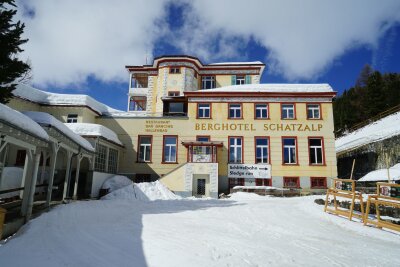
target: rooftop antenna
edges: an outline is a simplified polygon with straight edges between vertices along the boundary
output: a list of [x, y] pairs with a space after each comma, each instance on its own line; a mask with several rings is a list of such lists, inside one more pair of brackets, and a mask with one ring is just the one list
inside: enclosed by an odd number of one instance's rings
[[147, 49], [146, 48], [145, 59], [145, 64], [148, 65], [148, 56], [149, 54]]

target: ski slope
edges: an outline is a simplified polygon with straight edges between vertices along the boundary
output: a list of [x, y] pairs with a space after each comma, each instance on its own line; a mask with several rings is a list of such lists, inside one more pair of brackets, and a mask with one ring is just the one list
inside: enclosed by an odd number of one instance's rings
[[230, 200], [189, 199], [149, 200], [133, 200], [128, 198], [93, 201], [82, 201], [60, 206], [33, 220], [16, 236], [0, 247], [0, 266], [178, 266], [400, 266], [399, 250], [400, 244], [400, 235], [364, 226], [358, 222], [352, 222], [323, 212], [323, 206], [316, 205], [313, 197], [282, 198], [264, 197], [246, 193], [238, 193]]

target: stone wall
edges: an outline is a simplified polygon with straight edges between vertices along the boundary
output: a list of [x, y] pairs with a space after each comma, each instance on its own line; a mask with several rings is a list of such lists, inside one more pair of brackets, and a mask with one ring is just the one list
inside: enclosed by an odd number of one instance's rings
[[353, 159], [356, 159], [354, 172], [352, 176], [356, 179], [360, 178], [369, 172], [378, 169], [386, 168], [386, 161], [388, 156], [389, 162], [389, 166], [392, 166], [400, 162], [400, 134], [391, 138], [386, 139], [378, 142], [368, 144], [363, 146], [359, 148], [340, 155], [337, 160], [338, 170], [338, 177], [343, 178], [349, 178], [350, 176]]

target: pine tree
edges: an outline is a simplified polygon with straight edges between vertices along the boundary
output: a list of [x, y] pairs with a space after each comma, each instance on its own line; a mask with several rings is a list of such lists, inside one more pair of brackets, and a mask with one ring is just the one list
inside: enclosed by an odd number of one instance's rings
[[374, 72], [373, 68], [368, 64], [365, 64], [362, 69], [356, 82], [356, 87], [362, 87], [366, 86], [369, 76]]
[[365, 102], [367, 110], [367, 111], [365, 115], [367, 115], [367, 117], [372, 117], [385, 110], [386, 109], [385, 104], [385, 98], [383, 88], [384, 86], [382, 76], [380, 72], [376, 71], [369, 77], [367, 82], [366, 89], [366, 95], [365, 93], [366, 98]]
[[23, 51], [20, 46], [28, 41], [28, 39], [21, 39], [21, 35], [23, 32], [25, 25], [19, 21], [15, 22], [14, 23], [13, 18], [17, 11], [11, 7], [16, 7], [15, 0], [0, 0], [0, 103], [7, 103], [12, 96], [12, 92], [16, 87], [16, 83], [20, 78], [24, 79], [30, 70], [30, 65], [18, 59], [17, 54]]

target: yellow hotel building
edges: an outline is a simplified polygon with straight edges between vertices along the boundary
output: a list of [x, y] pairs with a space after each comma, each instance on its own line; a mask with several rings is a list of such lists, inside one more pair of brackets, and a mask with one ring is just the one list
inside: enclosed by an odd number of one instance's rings
[[93, 123], [101, 125], [113, 131], [123, 145], [118, 147], [118, 165], [116, 173], [123, 174], [138, 182], [159, 180], [171, 190], [183, 196], [202, 196], [217, 197], [221, 193], [227, 193], [235, 186], [270, 186], [310, 192], [323, 191], [337, 175], [333, 127], [332, 99], [336, 94], [328, 84], [259, 84], [265, 65], [261, 62], [230, 62], [204, 65], [198, 58], [187, 56], [163, 56], [155, 59], [151, 65], [135, 66], [126, 66], [130, 76], [127, 113], [109, 109], [102, 112], [90, 105], [66, 104], [61, 105], [49, 104], [45, 105], [19, 97], [12, 99], [10, 106], [18, 110], [36, 110], [50, 113], [62, 122]]

